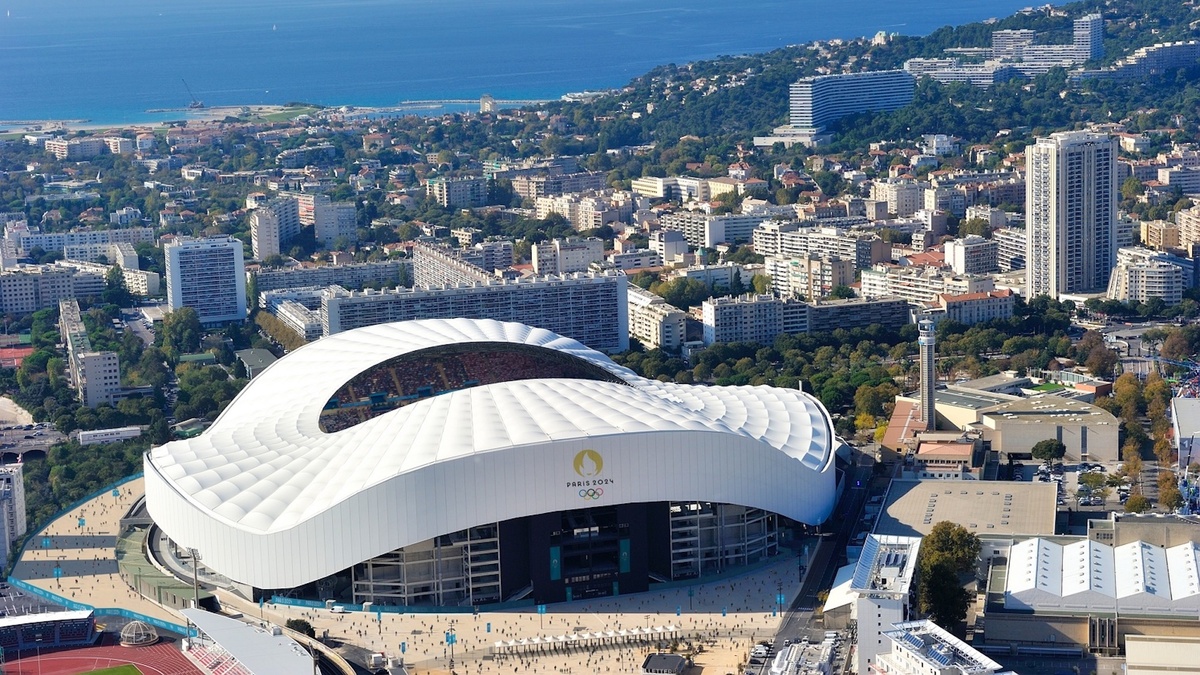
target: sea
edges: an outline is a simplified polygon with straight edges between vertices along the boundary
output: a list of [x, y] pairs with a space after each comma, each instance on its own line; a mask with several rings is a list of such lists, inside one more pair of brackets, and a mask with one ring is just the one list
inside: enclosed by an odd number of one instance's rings
[[189, 101], [200, 100], [210, 107], [308, 102], [326, 105], [393, 106], [410, 101], [415, 111], [438, 112], [488, 93], [501, 100], [553, 99], [570, 92], [618, 87], [658, 65], [757, 52], [822, 39], [870, 36], [880, 31], [920, 36], [942, 26], [1006, 16], [1030, 4], [1024, 0], [535, 0], [0, 0], [0, 128], [25, 120], [84, 120], [106, 124], [128, 124], [180, 119]]

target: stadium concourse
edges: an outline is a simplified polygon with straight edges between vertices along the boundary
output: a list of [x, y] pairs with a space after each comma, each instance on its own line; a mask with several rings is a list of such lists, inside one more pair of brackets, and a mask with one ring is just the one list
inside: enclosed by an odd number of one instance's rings
[[183, 617], [173, 610], [159, 605], [135, 592], [119, 575], [116, 551], [121, 519], [135, 502], [143, 497], [143, 479], [135, 479], [116, 488], [117, 496], [108, 490], [87, 502], [66, 512], [32, 537], [16, 563], [12, 578], [89, 607], [120, 608], [180, 625], [184, 623]]

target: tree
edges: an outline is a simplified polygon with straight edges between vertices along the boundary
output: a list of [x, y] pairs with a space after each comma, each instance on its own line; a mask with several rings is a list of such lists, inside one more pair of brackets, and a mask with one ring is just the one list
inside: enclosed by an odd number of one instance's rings
[[123, 269], [114, 265], [106, 272], [106, 286], [101, 296], [102, 301], [107, 304], [112, 304], [122, 307], [129, 307], [133, 305], [133, 297], [126, 286]]
[[1151, 506], [1150, 501], [1143, 495], [1137, 494], [1131, 496], [1126, 502], [1124, 508], [1127, 513], [1143, 513], [1150, 510]]
[[922, 542], [921, 554], [929, 551], [931, 555], [945, 556], [958, 572], [968, 572], [973, 569], [981, 549], [981, 543], [977, 535], [960, 525], [950, 521], [941, 521], [933, 526]]
[[960, 224], [958, 233], [960, 237], [965, 237], [972, 234], [984, 237], [990, 237], [991, 229], [989, 222], [981, 218], [972, 218]]
[[285, 626], [288, 629], [300, 633], [309, 637], [315, 637], [316, 635], [313, 626], [306, 619], [297, 619], [293, 618], [286, 621]]
[[965, 620], [971, 599], [970, 595], [959, 582], [957, 570], [948, 558], [938, 555], [927, 555], [923, 549], [921, 555], [923, 562], [921, 566], [918, 599], [920, 611], [926, 614], [937, 624], [953, 631]]
[[164, 315], [161, 333], [164, 349], [176, 358], [181, 354], [191, 353], [199, 349], [202, 331], [197, 311], [190, 307], [183, 307]]
[[833, 288], [832, 288], [828, 297], [835, 299], [850, 299], [856, 297], [854, 290], [846, 285], [839, 285]]
[[769, 293], [772, 285], [772, 280], [769, 275], [757, 274], [752, 277], [751, 282], [754, 292], [761, 295]]
[[1061, 459], [1065, 456], [1066, 446], [1060, 441], [1056, 439], [1046, 439], [1036, 443], [1031, 450], [1031, 454], [1033, 458], [1045, 461], [1056, 461]]

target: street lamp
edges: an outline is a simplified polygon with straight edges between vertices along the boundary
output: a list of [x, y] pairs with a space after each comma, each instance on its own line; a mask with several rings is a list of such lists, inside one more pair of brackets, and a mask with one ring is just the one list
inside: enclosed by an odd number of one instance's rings
[[450, 655], [448, 667], [449, 671], [453, 675], [454, 665], [454, 646], [457, 640], [454, 630], [456, 620], [450, 620], [450, 628], [446, 635], [446, 642], [450, 649]]
[[193, 569], [193, 589], [194, 593], [193, 608], [199, 608], [199, 603], [198, 566], [200, 558], [200, 555], [197, 549], [189, 547], [188, 550], [191, 556]]

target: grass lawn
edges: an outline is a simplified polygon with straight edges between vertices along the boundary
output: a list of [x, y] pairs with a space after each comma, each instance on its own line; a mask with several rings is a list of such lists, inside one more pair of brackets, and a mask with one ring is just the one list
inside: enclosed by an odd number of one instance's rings
[[136, 666], [130, 665], [125, 665], [93, 671], [89, 671], [91, 675], [142, 675], [142, 673]]

